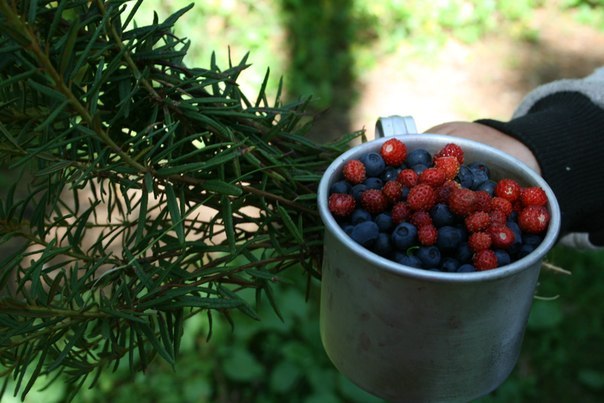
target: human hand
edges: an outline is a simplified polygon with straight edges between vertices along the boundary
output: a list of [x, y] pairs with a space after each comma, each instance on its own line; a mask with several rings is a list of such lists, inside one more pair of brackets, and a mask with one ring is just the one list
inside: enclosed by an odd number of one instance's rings
[[510, 136], [488, 126], [479, 123], [469, 122], [455, 121], [440, 124], [427, 130], [426, 133], [435, 134], [443, 134], [455, 136], [472, 140], [494, 147], [515, 157], [522, 161], [528, 166], [541, 175], [541, 170], [537, 161], [534, 155], [528, 147], [518, 140]]

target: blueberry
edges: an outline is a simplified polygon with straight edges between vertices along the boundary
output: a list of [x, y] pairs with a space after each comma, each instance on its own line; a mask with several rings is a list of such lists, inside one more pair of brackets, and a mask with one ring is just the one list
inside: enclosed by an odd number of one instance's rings
[[452, 225], [455, 220], [455, 215], [452, 213], [447, 205], [443, 203], [438, 203], [431, 209], [430, 214], [432, 218], [433, 224], [438, 228], [443, 226]]
[[486, 176], [488, 179], [490, 176], [490, 171], [488, 167], [485, 163], [477, 161], [468, 164], [468, 168], [474, 173], [479, 172], [477, 171], [482, 171]]
[[396, 253], [395, 256], [394, 260], [398, 263], [403, 265], [412, 267], [417, 268], [422, 268], [422, 263], [420, 259], [416, 256], [412, 255], [409, 255], [405, 253]]
[[415, 244], [417, 239], [417, 228], [410, 223], [406, 222], [402, 222], [395, 228], [391, 236], [392, 241], [395, 248], [400, 251], [406, 251], [406, 249]]
[[442, 260], [441, 269], [442, 271], [449, 272], [457, 272], [459, 267], [460, 267], [460, 263], [457, 259], [450, 257], [446, 257]]
[[516, 255], [523, 243], [523, 236], [521, 231], [518, 225], [515, 221], [509, 220], [505, 223], [512, 231], [514, 235], [514, 242], [508, 248], [508, 252], [512, 255]]
[[355, 209], [352, 213], [350, 218], [353, 225], [356, 225], [363, 222], [368, 221], [372, 221], [372, 216], [368, 211], [358, 208], [360, 209]]
[[472, 173], [472, 182], [471, 189], [476, 190], [484, 183], [489, 180], [489, 178], [487, 172], [481, 169], [474, 169], [470, 168], [470, 169]]
[[477, 189], [478, 190], [486, 191], [488, 193], [492, 196], [494, 195], [496, 186], [496, 182], [493, 181], [489, 179], [481, 184]]
[[336, 182], [331, 185], [330, 190], [330, 194], [333, 193], [339, 193], [348, 194], [352, 191], [352, 187], [346, 180], [342, 180]]
[[497, 263], [498, 267], [504, 266], [510, 264], [511, 262], [511, 258], [509, 254], [509, 253], [504, 250], [500, 249], [497, 249], [494, 251], [497, 259]]
[[424, 149], [418, 148], [408, 153], [405, 161], [408, 166], [423, 165], [428, 166], [432, 165], [432, 157], [428, 151]]
[[472, 186], [473, 182], [473, 174], [471, 170], [466, 166], [462, 165], [459, 170], [456, 178], [460, 184], [463, 188], [469, 188]]
[[467, 264], [463, 264], [458, 268], [457, 272], [461, 273], [474, 272], [476, 271], [476, 268], [471, 264], [465, 263]]
[[523, 242], [524, 244], [528, 244], [534, 246], [535, 248], [540, 245], [543, 239], [544, 238], [540, 235], [536, 234], [525, 234], [527, 233], [523, 234]]
[[342, 225], [342, 229], [346, 232], [346, 234], [350, 236], [354, 227], [355, 226], [351, 224], [347, 224], [343, 226]]
[[523, 243], [520, 247], [516, 254], [516, 259], [520, 259], [528, 255], [534, 251], [536, 247], [534, 245]]
[[428, 165], [421, 164], [418, 164], [411, 166], [411, 170], [412, 168], [418, 175], [422, 173], [424, 170], [428, 168]]
[[364, 184], [367, 186], [368, 189], [376, 189], [381, 190], [383, 187], [383, 182], [380, 178], [376, 177], [369, 177], [365, 180]]
[[390, 239], [390, 235], [384, 232], [380, 232], [373, 246], [373, 251], [378, 254], [382, 256], [389, 256], [393, 252], [393, 248], [392, 243]]
[[380, 177], [384, 183], [392, 180], [396, 180], [401, 170], [400, 168], [392, 167], [387, 167], [383, 172]]
[[469, 246], [467, 242], [462, 241], [459, 246], [455, 252], [456, 259], [463, 263], [467, 263], [471, 261], [473, 255], [473, 251], [472, 250]]
[[387, 232], [391, 230], [393, 225], [392, 219], [390, 214], [386, 213], [379, 213], [374, 219], [374, 223], [375, 221], [377, 225], [381, 232]]
[[364, 184], [357, 184], [353, 186], [351, 192], [357, 203], [360, 203], [360, 199], [361, 195], [364, 191], [368, 189], [366, 185]]
[[441, 258], [441, 254], [439, 249], [435, 246], [423, 246], [418, 249], [416, 256], [422, 261], [423, 267], [427, 268], [436, 267], [440, 266]]
[[366, 172], [367, 177], [376, 177], [380, 176], [385, 169], [386, 165], [381, 155], [375, 152], [371, 152], [362, 156], [360, 160], [365, 166]]
[[445, 226], [438, 228], [437, 245], [441, 250], [446, 251], [454, 251], [458, 248], [462, 241], [463, 236], [462, 231], [458, 228], [451, 226]]
[[401, 199], [404, 200], [406, 200], [410, 190], [410, 187], [404, 186], [403, 185]]
[[379, 230], [376, 224], [372, 221], [366, 221], [355, 225], [351, 232], [350, 237], [355, 241], [365, 247], [370, 248], [375, 242], [378, 238], [379, 234]]

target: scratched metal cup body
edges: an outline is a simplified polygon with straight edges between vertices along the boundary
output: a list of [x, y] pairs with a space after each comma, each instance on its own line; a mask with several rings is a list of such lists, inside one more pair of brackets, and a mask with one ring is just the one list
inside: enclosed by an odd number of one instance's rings
[[551, 218], [549, 228], [542, 243], [533, 253], [506, 266], [489, 271], [469, 273], [449, 273], [429, 271], [403, 266], [371, 252], [355, 243], [341, 228], [328, 210], [327, 202], [330, 185], [340, 179], [343, 163], [369, 152], [377, 151], [389, 137], [379, 138], [352, 148], [334, 161], [322, 177], [318, 194], [318, 205], [325, 227], [320, 316], [321, 337], [326, 352], [335, 367], [355, 383], [372, 394], [390, 401], [415, 402], [468, 401], [491, 392], [504, 382], [517, 362], [543, 258], [556, 242], [560, 224], [560, 212], [555, 196], [548, 185], [538, 174], [516, 159], [498, 150], [477, 142], [440, 135], [411, 133], [400, 137], [410, 150], [422, 148], [434, 153], [450, 142], [458, 143], [464, 150], [466, 163], [481, 161], [487, 163], [494, 179], [513, 177], [524, 186], [541, 186], [547, 193]]

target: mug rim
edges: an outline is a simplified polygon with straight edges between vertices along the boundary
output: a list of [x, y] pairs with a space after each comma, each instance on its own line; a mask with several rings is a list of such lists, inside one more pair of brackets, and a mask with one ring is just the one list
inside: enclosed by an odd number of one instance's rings
[[[496, 148], [476, 141], [449, 135], [424, 133], [420, 134], [416, 133], [383, 137], [362, 143], [353, 147], [340, 155], [329, 165], [321, 179], [317, 193], [317, 199], [320, 216], [327, 231], [345, 246], [348, 251], [365, 260], [369, 261], [379, 268], [401, 276], [411, 277], [436, 282], [465, 283], [489, 281], [511, 276], [518, 272], [528, 269], [538, 264], [550, 249], [555, 245], [560, 228], [561, 216], [558, 202], [551, 188], [544, 179], [520, 160]], [[550, 215], [549, 227], [540, 245], [528, 255], [510, 264], [489, 270], [466, 273], [453, 273], [427, 270], [403, 265], [379, 255], [355, 242], [340, 226], [328, 208], [329, 189], [337, 176], [341, 174], [341, 168], [346, 161], [357, 158], [366, 153], [378, 150], [382, 143], [392, 138], [396, 138], [404, 142], [411, 150], [422, 147], [426, 144], [441, 147], [448, 143], [457, 143], [464, 151], [464, 155], [480, 154], [485, 156], [480, 161], [488, 162], [492, 158], [496, 158], [497, 165], [501, 165], [514, 172], [517, 180], [527, 183], [532, 186], [539, 186], [546, 192], [548, 199], [547, 205]]]

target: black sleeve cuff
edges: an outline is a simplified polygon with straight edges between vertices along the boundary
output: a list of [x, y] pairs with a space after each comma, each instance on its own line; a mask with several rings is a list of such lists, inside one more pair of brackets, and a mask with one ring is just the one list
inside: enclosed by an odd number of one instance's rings
[[552, 188], [559, 202], [562, 214], [561, 235], [570, 232], [584, 232], [595, 233], [604, 229], [604, 181], [602, 177], [602, 162], [604, 158], [604, 110], [595, 105], [589, 98], [578, 92], [560, 92], [543, 98], [536, 103], [526, 115], [504, 122], [488, 119], [477, 120], [476, 122], [489, 126], [520, 140], [533, 152], [540, 166], [543, 177]]

